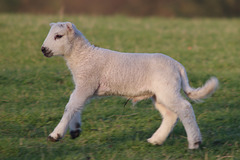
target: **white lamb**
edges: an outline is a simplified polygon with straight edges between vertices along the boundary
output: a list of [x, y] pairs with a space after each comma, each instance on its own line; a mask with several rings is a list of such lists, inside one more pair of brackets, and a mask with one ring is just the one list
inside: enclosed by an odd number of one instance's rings
[[180, 94], [181, 88], [189, 98], [195, 101], [206, 98], [212, 94], [218, 86], [218, 82], [217, 78], [213, 77], [205, 83], [202, 87], [196, 89], [189, 87], [188, 78], [185, 69], [179, 62], [163, 54], [158, 53], [154, 54], [138, 53], [123, 53], [92, 46], [79, 30], [70, 22], [50, 23], [51, 28], [42, 46], [41, 50], [46, 57], [57, 56], [63, 56], [72, 74], [75, 85], [75, 89], [71, 95], [69, 101], [66, 106], [65, 111], [61, 120], [53, 132], [49, 135], [48, 139], [55, 142], [63, 138], [69, 125], [71, 137], [74, 139], [79, 136], [81, 129], [81, 115], [85, 102], [89, 99], [95, 96], [114, 95], [123, 96], [135, 102], [145, 99], [151, 98], [156, 108], [160, 112], [163, 117], [162, 123], [157, 131], [148, 140], [149, 143], [156, 145], [161, 145], [166, 139], [179, 118], [183, 124], [188, 137], [189, 149], [197, 149], [202, 141], [201, 134], [197, 124], [194, 112], [190, 103]]

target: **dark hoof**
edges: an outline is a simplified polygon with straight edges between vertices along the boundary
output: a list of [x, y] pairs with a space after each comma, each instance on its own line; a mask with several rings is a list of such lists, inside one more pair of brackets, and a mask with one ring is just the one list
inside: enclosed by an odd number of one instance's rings
[[202, 142], [200, 141], [196, 142], [192, 145], [194, 146], [189, 146], [189, 149], [198, 149], [200, 146]]
[[81, 130], [76, 130], [74, 131], [70, 131], [71, 138], [74, 139], [78, 137], [79, 137], [79, 136], [81, 132]]
[[57, 139], [54, 138], [50, 136], [48, 136], [48, 141], [55, 142], [59, 141], [61, 138], [59, 134], [57, 134]]

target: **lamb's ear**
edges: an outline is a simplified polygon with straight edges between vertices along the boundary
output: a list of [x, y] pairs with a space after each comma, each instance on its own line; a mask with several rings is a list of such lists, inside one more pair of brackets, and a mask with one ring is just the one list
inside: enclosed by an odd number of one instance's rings
[[52, 27], [55, 23], [50, 23], [49, 25]]
[[66, 22], [66, 25], [68, 32], [72, 32], [73, 30], [73, 26], [71, 22]]

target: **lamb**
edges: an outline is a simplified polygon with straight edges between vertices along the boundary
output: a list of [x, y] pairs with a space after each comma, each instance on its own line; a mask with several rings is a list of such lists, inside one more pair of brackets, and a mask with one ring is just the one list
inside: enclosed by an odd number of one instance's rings
[[97, 47], [91, 44], [77, 28], [70, 22], [50, 23], [51, 28], [41, 48], [42, 52], [46, 57], [61, 56], [65, 59], [68, 67], [72, 74], [75, 88], [66, 106], [61, 120], [52, 133], [48, 137], [49, 140], [55, 142], [63, 138], [69, 126], [71, 138], [73, 139], [79, 136], [81, 131], [81, 113], [84, 107], [86, 101], [96, 96], [116, 95], [125, 97], [135, 102], [145, 99], [151, 98], [156, 108], [161, 114], [163, 118], [162, 123], [155, 133], [147, 141], [154, 145], [162, 145], [172, 130], [179, 117], [183, 124], [187, 135], [189, 149], [197, 149], [202, 141], [201, 133], [197, 124], [192, 105], [180, 94], [181, 88], [187, 96], [194, 101], [199, 101], [212, 95], [218, 87], [218, 79], [212, 76], [202, 87], [195, 89], [190, 87], [185, 69], [180, 63], [166, 55], [159, 53], [150, 54], [146, 53], [123, 53]]

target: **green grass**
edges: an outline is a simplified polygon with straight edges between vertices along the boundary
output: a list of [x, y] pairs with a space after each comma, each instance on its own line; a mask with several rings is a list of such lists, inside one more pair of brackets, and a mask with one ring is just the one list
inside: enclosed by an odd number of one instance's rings
[[[56, 16], [42, 16], [7, 14], [0, 14], [0, 160], [23, 159], [29, 160], [36, 159], [65, 159], [102, 160], [100, 159], [128, 160], [191, 159], [203, 159], [207, 160], [224, 159], [240, 159], [240, 87], [239, 83], [240, 77], [240, 19], [184, 19], [144, 18], [132, 18], [120, 16], [106, 17], [76, 16], [67, 16], [63, 18]], [[146, 141], [160, 125], [162, 119], [149, 100], [142, 101], [133, 107], [129, 104], [124, 108], [125, 99], [117, 97], [107, 97], [99, 99], [95, 99], [88, 103], [83, 113], [82, 122], [82, 135], [75, 140], [71, 140], [68, 133], [64, 139], [57, 143], [48, 142], [47, 137], [57, 124], [61, 117], [70, 94], [74, 87], [71, 76], [62, 57], [45, 58], [39, 50], [50, 28], [48, 24], [57, 21], [72, 21], [92, 43], [101, 47], [126, 52], [159, 52], [167, 54], [182, 63], [186, 68], [192, 86], [197, 87], [202, 85], [211, 75], [218, 77], [220, 81], [220, 87], [214, 95], [203, 103], [193, 104], [198, 123], [203, 136], [203, 143], [201, 149], [193, 151], [188, 150], [186, 135], [182, 125], [179, 121], [172, 133], [162, 147], [149, 145]]]

